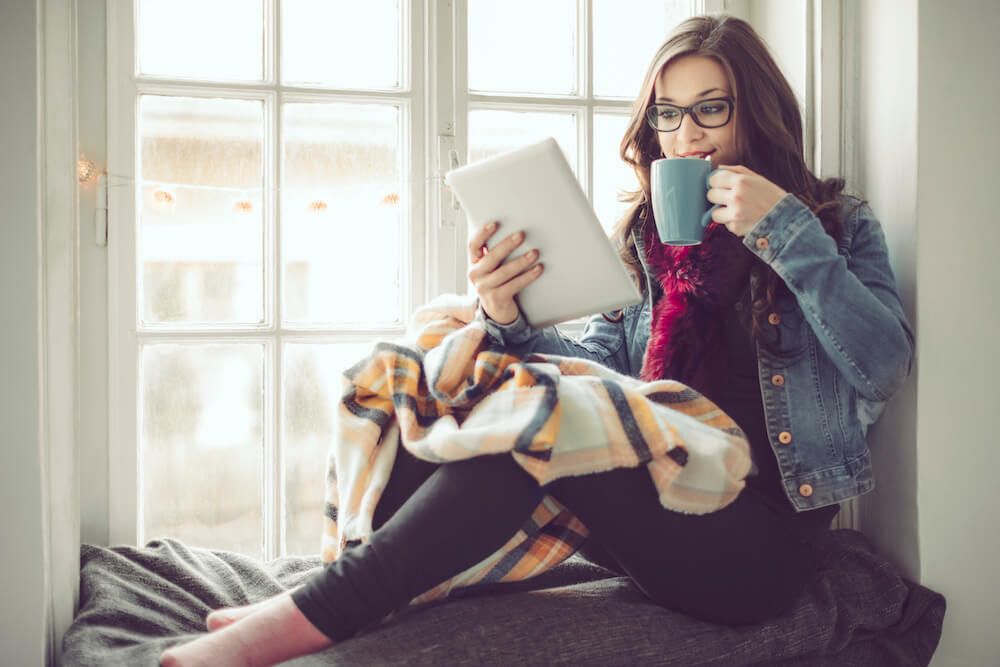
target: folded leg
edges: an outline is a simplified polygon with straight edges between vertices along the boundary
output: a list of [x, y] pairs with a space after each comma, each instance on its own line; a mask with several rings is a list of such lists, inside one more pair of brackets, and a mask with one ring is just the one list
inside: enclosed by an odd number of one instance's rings
[[751, 485], [744, 489], [733, 503], [718, 511], [702, 515], [683, 514], [663, 508], [648, 471], [643, 466], [555, 480], [544, 488], [566, 506], [590, 529], [590, 539], [609, 553], [644, 593], [658, 604], [710, 622], [731, 625], [754, 623], [779, 615], [792, 605], [815, 570], [815, 557], [800, 526], [828, 524], [836, 508], [823, 508], [807, 522], [790, 507], [784, 510]]
[[[345, 550], [337, 559], [292, 593], [293, 601], [312, 624], [336, 642], [378, 621], [413, 598], [479, 562], [500, 548], [523, 525], [545, 494], [535, 481], [507, 454], [497, 454], [437, 465], [409, 495], [406, 487], [415, 485], [429, 469], [409, 466], [404, 459], [401, 463], [407, 471], [400, 475], [401, 484], [393, 490], [395, 468], [376, 512], [375, 530], [368, 543]], [[405, 498], [396, 510], [392, 505]]]

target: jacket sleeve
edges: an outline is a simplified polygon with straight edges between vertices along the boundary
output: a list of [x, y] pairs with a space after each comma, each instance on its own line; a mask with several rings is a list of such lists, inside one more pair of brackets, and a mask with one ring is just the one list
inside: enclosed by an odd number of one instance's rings
[[792, 194], [788, 194], [773, 207], [744, 238], [744, 245], [769, 265], [783, 280], [794, 295], [819, 343], [842, 374], [864, 398], [884, 402], [895, 393], [911, 371], [914, 347], [913, 331], [903, 311], [889, 259], [883, 229], [866, 203], [857, 212], [857, 224], [846, 257], [840, 255], [834, 240], [807, 206]]
[[487, 316], [480, 303], [477, 307], [476, 319], [483, 322], [487, 332], [495, 344], [506, 347], [514, 354], [538, 353], [590, 359], [623, 374], [629, 374], [627, 352], [625, 341], [624, 320], [617, 322], [609, 322], [600, 314], [593, 315], [589, 320], [579, 341], [563, 333], [555, 326], [538, 329], [531, 326], [520, 313], [515, 321], [505, 325], [497, 323]]

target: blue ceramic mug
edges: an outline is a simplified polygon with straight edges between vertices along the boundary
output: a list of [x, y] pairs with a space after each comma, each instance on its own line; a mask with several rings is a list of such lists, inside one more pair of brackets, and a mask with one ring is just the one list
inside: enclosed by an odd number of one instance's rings
[[662, 243], [677, 246], [697, 245], [703, 241], [705, 230], [711, 221], [712, 212], [720, 205], [713, 205], [707, 200], [708, 181], [713, 172], [710, 158], [683, 158], [663, 158], [651, 162], [652, 208], [658, 234]]

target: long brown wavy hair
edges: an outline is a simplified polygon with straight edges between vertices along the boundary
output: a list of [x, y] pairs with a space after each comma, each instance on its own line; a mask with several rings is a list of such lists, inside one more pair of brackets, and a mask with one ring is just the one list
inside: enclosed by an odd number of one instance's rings
[[[640, 184], [640, 190], [623, 194], [621, 201], [631, 203], [626, 213], [615, 225], [610, 236], [624, 262], [643, 291], [648, 290], [632, 236], [635, 226], [651, 216], [644, 214], [650, 197], [650, 165], [661, 153], [656, 133], [645, 121], [646, 108], [654, 102], [654, 86], [660, 74], [674, 59], [688, 55], [714, 58], [726, 71], [738, 112], [736, 116], [735, 140], [740, 163], [798, 197], [819, 218], [825, 231], [839, 243], [842, 232], [839, 196], [846, 182], [842, 178], [818, 179], [804, 164], [802, 122], [794, 93], [761, 39], [747, 22], [728, 15], [693, 16], [678, 24], [652, 59], [631, 112], [630, 122], [620, 145], [620, 157], [633, 168]], [[778, 295], [788, 287], [764, 262], [755, 257], [751, 271], [765, 288], [764, 295], [752, 303], [752, 335], [760, 341], [767, 317]]]

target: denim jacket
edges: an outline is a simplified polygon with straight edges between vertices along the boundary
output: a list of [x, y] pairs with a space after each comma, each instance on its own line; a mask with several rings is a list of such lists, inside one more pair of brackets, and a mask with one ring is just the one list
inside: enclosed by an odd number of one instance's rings
[[[780, 358], [756, 342], [759, 374], [768, 437], [779, 466], [786, 496], [798, 512], [839, 503], [875, 488], [866, 433], [911, 371], [915, 337], [902, 309], [881, 226], [866, 203], [847, 215], [861, 201], [842, 194], [841, 211], [845, 217], [842, 241], [839, 245], [825, 232], [818, 218], [795, 195], [787, 194], [744, 236], [743, 243], [781, 277], [791, 292], [776, 303]], [[477, 315], [494, 341], [516, 353], [534, 352], [592, 359], [620, 373], [638, 378], [651, 332], [652, 308], [660, 290], [647, 265], [640, 234], [633, 235], [646, 277], [646, 299], [625, 309], [619, 322], [610, 322], [600, 314], [591, 316], [579, 341], [553, 327], [534, 329], [521, 317], [506, 326], [493, 322], [479, 307]], [[764, 286], [751, 279], [751, 298], [758, 299]]]

